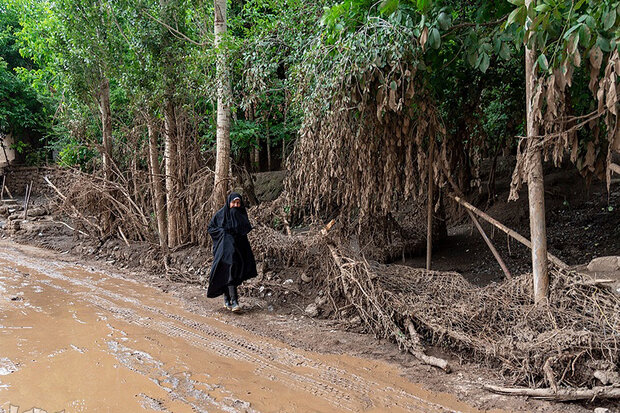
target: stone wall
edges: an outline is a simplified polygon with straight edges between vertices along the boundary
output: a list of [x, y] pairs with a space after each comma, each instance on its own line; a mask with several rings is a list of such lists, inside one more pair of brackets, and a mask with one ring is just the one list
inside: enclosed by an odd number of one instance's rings
[[[2, 183], [2, 172], [5, 177], [5, 184], [13, 197], [24, 197], [26, 186], [32, 182], [33, 186], [31, 194], [31, 197], [55, 196], [54, 192], [45, 181], [43, 177], [48, 176], [53, 183], [55, 181], [54, 176], [59, 174], [59, 170], [54, 167], [31, 167], [27, 166], [11, 165], [0, 169], [0, 186]], [[5, 192], [5, 197], [7, 196]]]

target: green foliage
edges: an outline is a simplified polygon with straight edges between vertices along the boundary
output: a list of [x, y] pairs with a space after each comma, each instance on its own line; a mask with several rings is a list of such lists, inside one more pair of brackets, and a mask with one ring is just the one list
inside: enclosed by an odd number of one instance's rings
[[19, 47], [16, 34], [20, 29], [18, 14], [0, 2], [0, 134], [11, 134], [15, 139], [15, 148], [21, 156], [31, 163], [41, 159], [45, 160], [45, 156], [29, 156], [36, 151], [42, 146], [41, 140], [49, 133], [49, 117], [50, 109], [49, 100], [42, 96], [20, 76], [20, 68], [36, 69], [36, 65], [31, 61], [22, 57], [19, 52]]
[[535, 47], [539, 52], [537, 60], [537, 68], [543, 72], [548, 72], [567, 63], [574, 64], [580, 66], [581, 54], [589, 53], [590, 49], [597, 48], [606, 53], [611, 52], [616, 46], [616, 40], [620, 32], [620, 2], [613, 0], [540, 0], [533, 2], [528, 9], [522, 0], [509, 0], [513, 5], [517, 6], [511, 13], [506, 23], [507, 27], [512, 26], [522, 34], [518, 39], [526, 39], [529, 47]]
[[95, 152], [90, 149], [75, 139], [69, 139], [61, 145], [62, 148], [58, 154], [57, 162], [60, 166], [67, 167], [80, 167], [80, 169], [87, 169], [89, 162], [95, 157]]

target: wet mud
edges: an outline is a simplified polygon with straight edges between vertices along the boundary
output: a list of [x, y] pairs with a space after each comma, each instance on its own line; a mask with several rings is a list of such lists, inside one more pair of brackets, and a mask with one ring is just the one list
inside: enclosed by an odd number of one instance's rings
[[145, 411], [182, 412], [430, 412], [478, 411], [450, 395], [432, 392], [402, 377], [395, 367], [383, 362], [343, 355], [328, 355], [304, 351], [227, 324], [216, 318], [197, 315], [184, 308], [183, 303], [175, 297], [122, 276], [75, 263], [70, 263], [33, 253], [34, 249], [0, 241], [0, 411], [17, 406], [23, 411], [36, 407], [50, 412]]

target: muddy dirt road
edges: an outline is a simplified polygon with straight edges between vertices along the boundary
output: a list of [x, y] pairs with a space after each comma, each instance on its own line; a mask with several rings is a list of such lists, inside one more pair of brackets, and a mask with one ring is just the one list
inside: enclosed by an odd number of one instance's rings
[[306, 352], [226, 324], [216, 318], [197, 315], [185, 309], [175, 297], [122, 276], [76, 263], [55, 258], [50, 252], [0, 241], [0, 411], [11, 411], [10, 406], [19, 406], [21, 412], [36, 407], [47, 411], [86, 412], [108, 411], [117, 412], [159, 411], [170, 412], [270, 412], [399, 411], [422, 412], [476, 411], [449, 395], [433, 393], [401, 377], [394, 367], [382, 362], [340, 355], [328, 355]]

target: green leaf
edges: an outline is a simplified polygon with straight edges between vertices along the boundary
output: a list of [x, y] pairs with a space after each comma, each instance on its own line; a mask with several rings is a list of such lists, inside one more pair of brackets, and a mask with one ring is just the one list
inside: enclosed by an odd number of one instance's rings
[[451, 27], [452, 23], [452, 19], [451, 18], [447, 13], [443, 12], [442, 11], [439, 15], [437, 20], [439, 25], [442, 30], [447, 30]]
[[609, 13], [604, 13], [603, 16], [603, 26], [604, 30], [608, 30], [612, 28], [614, 26], [616, 19], [616, 12], [613, 8]]
[[610, 41], [603, 37], [604, 36], [599, 35], [597, 39], [596, 43], [600, 48], [603, 52], [611, 52], [611, 50], [612, 50]]
[[575, 11], [579, 10], [585, 2], [585, 0], [580, 0], [575, 4], [574, 9]]
[[394, 13], [397, 9], [399, 4], [399, 0], [385, 0], [379, 5], [379, 10], [382, 15], [390, 15]]
[[572, 33], [576, 30], [581, 29], [579, 28], [583, 26], [583, 24], [577, 24], [573, 26], [568, 30], [567, 30], [563, 37], [565, 40], [569, 38]]
[[510, 13], [510, 14], [507, 20], [506, 26], [507, 24], [507, 26], [513, 23], [517, 22], [517, 17], [521, 11], [523, 9], [520, 7], [515, 9]]
[[417, 3], [416, 3], [418, 11], [425, 13], [430, 5], [430, 0], [417, 0]]
[[584, 24], [580, 24], [579, 34], [580, 44], [585, 48], [589, 47], [591, 39], [591, 32], [589, 28]]
[[550, 10], [550, 6], [544, 3], [537, 6], [536, 6], [535, 10], [540, 13], [544, 13]]
[[437, 49], [440, 47], [441, 43], [441, 37], [438, 29], [436, 28], [432, 28], [429, 34], [429, 43], [432, 48]]
[[508, 2], [516, 6], [523, 6], [524, 4], [524, 0], [508, 0]]
[[470, 66], [475, 67], [478, 59], [478, 53], [476, 52], [472, 52], [474, 53], [469, 53], [467, 56], [467, 60], [470, 65]]
[[397, 85], [396, 81], [391, 81], [390, 86], [390, 87], [392, 90], [396, 90], [397, 89]]
[[538, 57], [537, 62], [538, 66], [541, 70], [546, 72], [548, 69], [548, 61], [546, 56], [544, 55], [546, 54], [542, 54]]
[[495, 37], [494, 39], [493, 37], [493, 48], [495, 53], [498, 54], [500, 53], [502, 42], [499, 37]]
[[488, 54], [486, 53], [482, 53], [480, 56], [479, 61], [480, 59], [479, 69], [484, 73], [486, 73], [490, 64], [490, 58]]
[[510, 48], [509, 48], [508, 44], [504, 42], [501, 47], [500, 50], [499, 55], [502, 59], [506, 60], [510, 60], [511, 56]]

